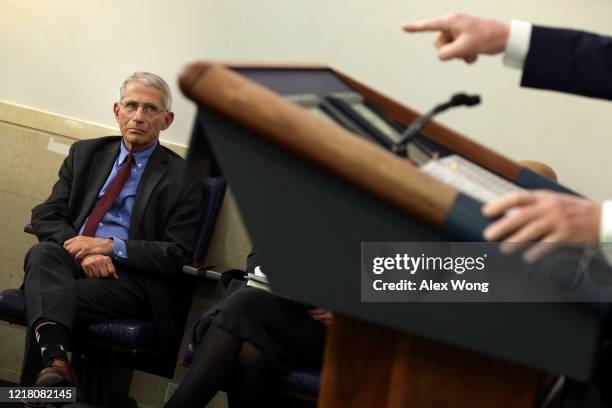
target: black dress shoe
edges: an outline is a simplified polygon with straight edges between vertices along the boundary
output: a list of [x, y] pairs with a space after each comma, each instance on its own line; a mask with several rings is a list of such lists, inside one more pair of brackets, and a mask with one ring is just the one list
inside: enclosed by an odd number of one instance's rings
[[44, 368], [38, 375], [35, 382], [35, 387], [77, 387], [77, 379], [73, 369], [69, 363], [62, 359], [53, 359], [48, 367]]
[[[34, 386], [37, 387], [78, 387], [76, 375], [70, 364], [66, 361], [62, 359], [53, 359], [46, 368], [41, 370], [36, 379]], [[21, 401], [23, 408], [44, 408], [58, 406], [58, 403], [30, 401], [23, 399]], [[60, 407], [67, 403], [59, 403]]]

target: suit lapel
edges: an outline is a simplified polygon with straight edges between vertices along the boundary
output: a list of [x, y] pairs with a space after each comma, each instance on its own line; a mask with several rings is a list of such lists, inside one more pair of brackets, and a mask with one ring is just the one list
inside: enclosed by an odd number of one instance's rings
[[131, 216], [129, 232], [128, 233], [130, 239], [136, 239], [138, 230], [143, 220], [145, 209], [156, 186], [167, 170], [167, 166], [168, 158], [167, 154], [159, 144], [148, 161], [147, 166], [140, 182]]
[[95, 153], [92, 159], [90, 170], [86, 183], [87, 186], [81, 212], [75, 221], [74, 225], [76, 229], [80, 228], [84, 221], [91, 211], [100, 191], [108, 177], [111, 171], [115, 160], [119, 152], [120, 140], [106, 145], [105, 144], [104, 148]]

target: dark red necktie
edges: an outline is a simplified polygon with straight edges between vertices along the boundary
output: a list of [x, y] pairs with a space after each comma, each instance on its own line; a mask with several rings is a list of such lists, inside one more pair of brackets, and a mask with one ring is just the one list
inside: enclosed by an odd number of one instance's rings
[[118, 197], [130, 175], [132, 165], [134, 158], [132, 154], [129, 154], [124, 162], [120, 167], [114, 179], [103, 196], [100, 198], [91, 212], [88, 218], [82, 233], [85, 236], [95, 236], [96, 231], [99, 223]]

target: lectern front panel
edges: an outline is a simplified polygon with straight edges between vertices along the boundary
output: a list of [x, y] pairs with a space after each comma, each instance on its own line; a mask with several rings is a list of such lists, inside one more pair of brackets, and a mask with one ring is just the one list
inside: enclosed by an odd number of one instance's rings
[[249, 131], [206, 110], [200, 110], [193, 138], [207, 138], [235, 196], [247, 228], [257, 248], [274, 290], [278, 293], [308, 304], [329, 308], [339, 313], [411, 333], [548, 371], [564, 373], [576, 379], [587, 380], [592, 369], [594, 351], [597, 345], [600, 323], [600, 317], [578, 304], [478, 304], [362, 303], [360, 297], [361, 241], [447, 241], [447, 236], [415, 218], [312, 165], [268, 143]]
[[[181, 83], [183, 89], [201, 105], [191, 146], [201, 146], [216, 158], [234, 193], [245, 223], [261, 257], [274, 291], [303, 303], [329, 308], [338, 313], [554, 373], [562, 373], [579, 380], [587, 380], [593, 368], [603, 318], [597, 311], [577, 303], [361, 303], [361, 242], [418, 241], [444, 242], [450, 239], [448, 232], [468, 233], [464, 239], [478, 240], [488, 220], [479, 215], [481, 202], [462, 195], [458, 189], [379, 147], [367, 143], [335, 125], [297, 107], [278, 95], [219, 65], [199, 63]], [[404, 115], [415, 117], [416, 113], [347, 77], [327, 69], [259, 69], [241, 67], [237, 70], [283, 96], [312, 93], [318, 98], [334, 92], [344, 92], [343, 84], [364, 96], [393, 120], [406, 125]], [[444, 146], [457, 156], [434, 161], [433, 165], [460, 164], [462, 169], [483, 168], [486, 180], [497, 180], [494, 185], [515, 188], [516, 183], [540, 183], [542, 178], [528, 172], [506, 157], [438, 124], [433, 123], [423, 130], [426, 139]], [[196, 157], [200, 152], [193, 150], [189, 154]], [[377, 350], [365, 350], [373, 355]]]

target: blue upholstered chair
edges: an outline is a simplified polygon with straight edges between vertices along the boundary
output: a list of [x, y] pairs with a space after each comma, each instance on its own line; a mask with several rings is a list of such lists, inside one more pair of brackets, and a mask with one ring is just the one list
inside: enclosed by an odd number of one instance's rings
[[[156, 329], [153, 322], [125, 319], [120, 320], [103, 320], [93, 322], [83, 329], [86, 342], [97, 350], [86, 355], [82, 362], [72, 357], [79, 376], [81, 391], [87, 401], [99, 405], [116, 408], [137, 406], [136, 402], [128, 397], [133, 368], [130, 359], [141, 359], [145, 361], [148, 357], [158, 354]], [[222, 177], [206, 177], [203, 183], [203, 195], [201, 203], [201, 216], [196, 245], [196, 250], [192, 259], [193, 265], [184, 267], [184, 272], [191, 274], [198, 270], [205, 257], [219, 209], [221, 205], [225, 189], [225, 183]], [[14, 324], [25, 325], [25, 301], [21, 289], [8, 289], [0, 293], [0, 319]], [[140, 364], [136, 366], [145, 370]], [[32, 231], [26, 227], [26, 232]]]

